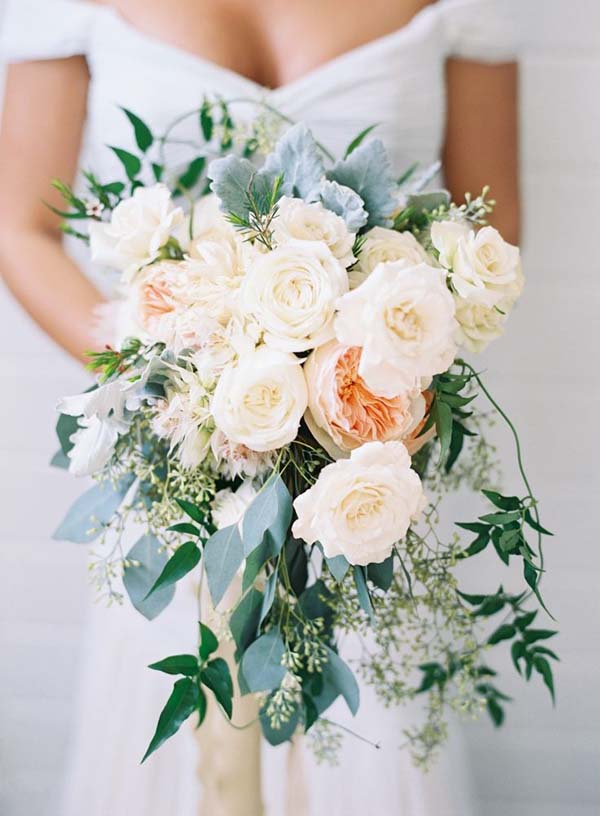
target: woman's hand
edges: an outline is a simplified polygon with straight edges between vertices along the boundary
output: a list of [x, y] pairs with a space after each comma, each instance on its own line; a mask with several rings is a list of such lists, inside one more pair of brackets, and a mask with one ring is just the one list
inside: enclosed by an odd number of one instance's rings
[[0, 140], [0, 271], [9, 288], [37, 323], [66, 350], [79, 359], [99, 342], [94, 338], [94, 310], [102, 301], [100, 294], [64, 252], [61, 243], [60, 221], [43, 202], [48, 202], [59, 207], [64, 203], [50, 185], [53, 178], [69, 181], [75, 176], [85, 116], [89, 76], [85, 59], [80, 56], [67, 59], [32, 62], [8, 67], [3, 119]]
[[489, 185], [491, 198], [499, 202], [490, 220], [508, 242], [518, 244], [520, 225], [518, 166], [517, 66], [513, 63], [494, 66], [454, 59], [447, 64], [448, 114], [444, 161], [446, 182], [449, 189], [459, 200], [466, 190], [476, 195], [480, 193], [484, 185]]

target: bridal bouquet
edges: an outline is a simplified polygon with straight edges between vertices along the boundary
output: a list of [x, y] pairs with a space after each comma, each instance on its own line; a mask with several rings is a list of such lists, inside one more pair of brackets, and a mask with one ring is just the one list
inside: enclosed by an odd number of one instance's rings
[[[198, 134], [189, 163], [174, 170], [165, 158], [172, 131], [158, 137], [133, 113], [125, 111], [134, 128], [137, 152], [113, 148], [124, 168], [124, 179], [105, 183], [86, 173], [88, 196], [57, 183], [67, 202], [64, 218], [89, 222], [87, 231], [64, 228], [89, 243], [93, 260], [118, 272], [117, 342], [89, 358], [98, 383], [83, 394], [61, 399], [58, 427], [61, 451], [54, 460], [78, 476], [93, 476], [97, 483], [78, 500], [56, 532], [56, 538], [94, 544], [92, 573], [108, 600], [128, 598], [140, 613], [152, 620], [172, 601], [177, 583], [186, 577], [205, 598], [196, 653], [165, 656], [149, 668], [177, 676], [147, 751], [148, 757], [194, 713], [200, 725], [208, 705], [219, 705], [227, 718], [233, 717], [234, 680], [241, 694], [260, 694], [260, 720], [266, 739], [277, 745], [300, 731], [313, 735], [317, 750], [328, 754], [336, 740], [335, 725], [324, 715], [340, 695], [354, 714], [359, 706], [358, 671], [388, 705], [425, 695], [426, 719], [405, 733], [416, 760], [424, 763], [444, 737], [447, 706], [473, 715], [486, 707], [496, 725], [503, 721], [503, 694], [487, 661], [490, 646], [510, 640], [513, 664], [528, 679], [535, 671], [554, 694], [550, 660], [557, 656], [542, 643], [555, 632], [534, 627], [536, 612], [525, 609], [528, 598], [539, 596], [543, 526], [517, 451], [524, 483], [522, 495], [505, 495], [494, 489], [494, 452], [482, 433], [490, 409], [509, 421], [463, 353], [479, 351], [500, 334], [524, 284], [519, 252], [484, 222], [493, 205], [484, 194], [455, 205], [445, 191], [422, 192], [432, 175], [412, 169], [396, 179], [382, 143], [364, 130], [336, 162], [302, 123], [289, 126], [275, 139], [275, 115], [238, 127], [226, 102], [208, 99], [197, 113]], [[500, 588], [467, 593], [459, 590], [459, 564], [488, 548], [504, 563], [521, 561], [525, 587], [515, 595]], [[447, 533], [441, 521], [442, 496], [462, 483], [483, 491], [489, 509]], [[357, 633], [366, 648], [349, 666], [340, 648], [344, 633]], [[235, 666], [219, 656], [219, 641], [235, 643]], [[488, 400], [487, 413], [476, 408], [477, 396]], [[140, 533], [131, 547], [131, 529]]]

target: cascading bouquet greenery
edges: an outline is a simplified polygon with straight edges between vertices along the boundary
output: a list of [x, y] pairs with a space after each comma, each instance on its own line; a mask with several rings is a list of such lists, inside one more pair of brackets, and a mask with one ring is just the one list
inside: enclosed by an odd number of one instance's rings
[[[424, 764], [444, 737], [447, 706], [472, 714], [487, 708], [496, 725], [502, 723], [504, 699], [487, 660], [489, 647], [510, 640], [514, 665], [528, 679], [535, 670], [554, 695], [550, 660], [557, 656], [542, 643], [555, 632], [533, 628], [536, 612], [525, 609], [528, 598], [537, 597], [543, 565], [538, 508], [524, 472], [515, 430], [461, 350], [479, 352], [500, 333], [523, 285], [519, 252], [484, 222], [492, 207], [486, 192], [457, 206], [445, 191], [422, 192], [432, 176], [412, 168], [397, 181], [382, 143], [366, 130], [351, 142], [343, 158], [334, 162], [303, 124], [293, 124], [268, 145], [277, 116], [271, 111], [238, 128], [227, 103], [214, 98], [197, 110], [198, 136], [190, 161], [171, 177], [164, 157], [173, 129], [158, 139], [140, 118], [125, 110], [134, 129], [136, 153], [114, 148], [127, 180], [103, 183], [87, 172], [88, 197], [57, 183], [68, 205], [63, 217], [89, 222], [89, 231], [64, 230], [89, 242], [93, 260], [120, 271], [118, 343], [89, 357], [98, 383], [85, 393], [60, 400], [58, 464], [98, 482], [75, 503], [55, 537], [94, 545], [93, 575], [108, 600], [122, 600], [121, 583], [136, 609], [152, 620], [173, 600], [176, 583], [192, 573], [199, 592], [206, 583], [214, 608], [212, 628], [200, 620], [198, 653], [168, 656], [150, 668], [178, 676], [147, 751], [148, 757], [195, 712], [201, 724], [208, 704], [218, 704], [231, 719], [234, 694], [232, 667], [218, 654], [219, 639], [235, 641], [235, 666], [240, 692], [261, 695], [260, 719], [266, 739], [278, 745], [302, 729], [328, 748], [326, 709], [341, 695], [355, 714], [359, 705], [359, 684], [339, 650], [339, 633], [358, 632], [370, 645], [355, 667], [388, 705], [424, 695], [428, 717], [405, 734], [416, 761]], [[468, 594], [458, 590], [457, 567], [491, 545], [502, 562], [522, 560], [525, 591]], [[524, 495], [504, 495], [491, 489], [494, 456], [482, 433], [487, 415], [476, 407], [478, 395], [507, 422], [516, 442]], [[474, 540], [440, 533], [441, 495], [461, 482], [482, 491], [493, 507], [474, 521], [457, 525]], [[131, 547], [131, 523], [144, 524], [142, 536]], [[486, 619], [502, 613], [502, 622], [491, 631]]]

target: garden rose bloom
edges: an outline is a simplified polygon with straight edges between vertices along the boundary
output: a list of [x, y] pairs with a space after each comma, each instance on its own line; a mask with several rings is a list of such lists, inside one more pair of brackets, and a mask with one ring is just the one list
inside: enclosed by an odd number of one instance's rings
[[263, 347], [242, 357], [235, 366], [226, 367], [221, 376], [212, 401], [212, 413], [216, 425], [230, 441], [244, 445], [254, 451], [263, 452], [279, 448], [291, 442], [296, 436], [300, 421], [307, 405], [307, 389], [302, 367], [294, 356]]
[[431, 264], [432, 260], [425, 250], [412, 234], [408, 232], [402, 232], [377, 226], [373, 228], [365, 234], [365, 239], [360, 251], [358, 262], [355, 267], [350, 273], [350, 288], [355, 288], [368, 277], [379, 263], [404, 260], [410, 265], [417, 265], [423, 262]]
[[174, 207], [168, 188], [161, 183], [147, 188], [141, 187], [136, 189], [132, 197], [121, 202], [114, 210], [109, 223], [92, 222], [90, 226], [90, 241], [92, 260], [130, 274], [156, 258], [160, 250], [167, 242], [175, 229], [183, 220], [183, 211], [179, 208]]
[[214, 325], [226, 326], [235, 312], [242, 277], [235, 274], [238, 267], [229, 265], [230, 257], [227, 247], [209, 243], [204, 249], [204, 258], [184, 261], [162, 261], [151, 264], [141, 270], [127, 290], [130, 310], [137, 332], [149, 340], [163, 342], [175, 353], [183, 348], [198, 348]]
[[280, 245], [292, 240], [321, 241], [327, 245], [331, 252], [340, 262], [345, 267], [349, 267], [355, 260], [352, 251], [355, 236], [348, 229], [342, 218], [324, 207], [321, 203], [307, 203], [301, 199], [288, 197], [283, 197], [279, 200], [277, 215], [273, 222], [273, 237], [276, 244]]
[[404, 261], [379, 264], [363, 284], [340, 299], [335, 324], [335, 334], [339, 341], [349, 346], [361, 346], [362, 353], [358, 372], [371, 392], [390, 398], [415, 389], [421, 390], [422, 381], [446, 370], [455, 358], [456, 346], [454, 338], [456, 327], [454, 300], [446, 285], [444, 271], [422, 263], [416, 266], [408, 266]]
[[194, 202], [192, 223], [192, 215], [187, 215], [174, 235], [190, 258], [203, 261], [208, 261], [211, 253], [220, 252], [221, 256], [219, 263], [224, 262], [228, 275], [243, 274], [243, 268], [244, 242], [234, 227], [229, 223], [219, 207], [219, 201], [214, 194], [209, 194]]
[[490, 342], [500, 336], [503, 332], [506, 321], [514, 305], [514, 300], [506, 298], [494, 306], [490, 307], [480, 303], [472, 302], [456, 298], [456, 315], [459, 326], [457, 337], [458, 343], [470, 351], [478, 353], [484, 350]]
[[519, 248], [505, 242], [497, 230], [491, 227], [484, 227], [477, 232], [460, 223], [452, 222], [437, 222], [432, 225], [431, 232], [432, 242], [440, 254], [440, 263], [451, 271], [450, 278], [453, 287], [459, 297], [469, 301], [491, 307], [507, 296], [518, 297], [522, 288], [522, 277]]
[[390, 398], [374, 394], [366, 385], [359, 373], [361, 349], [357, 347], [347, 347], [334, 340], [312, 352], [305, 364], [304, 369], [308, 387], [308, 408], [305, 419], [313, 435], [334, 458], [345, 456], [352, 450], [365, 443], [375, 441], [402, 440], [408, 437], [422, 421], [426, 408], [425, 397], [418, 391], [409, 391]]
[[265, 343], [278, 351], [300, 352], [317, 347], [333, 337], [333, 321], [336, 300], [348, 290], [348, 277], [345, 268], [332, 254], [326, 244], [320, 241], [307, 241], [291, 240], [272, 251], [258, 257], [248, 271], [241, 290], [241, 303], [244, 310], [252, 315], [263, 330]]
[[240, 523], [243, 518], [245, 512], [255, 498], [257, 493], [250, 480], [246, 480], [240, 485], [236, 491], [226, 488], [217, 492], [214, 497], [211, 503], [212, 519], [217, 529], [222, 529]]
[[397, 441], [369, 443], [353, 451], [349, 459], [340, 460], [323, 468], [314, 486], [295, 499], [294, 506], [298, 517], [292, 528], [293, 536], [312, 544], [319, 540], [328, 559], [343, 554], [351, 564], [362, 565], [382, 562], [391, 554], [394, 544], [404, 537], [412, 521], [416, 520], [424, 508], [425, 500], [420, 479], [410, 466], [410, 457], [404, 445]]

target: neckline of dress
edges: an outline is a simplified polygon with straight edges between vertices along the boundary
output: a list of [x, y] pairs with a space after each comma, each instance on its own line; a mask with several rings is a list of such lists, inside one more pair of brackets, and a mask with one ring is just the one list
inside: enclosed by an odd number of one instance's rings
[[94, 12], [101, 14], [132, 36], [145, 41], [195, 65], [229, 77], [263, 95], [273, 96], [288, 93], [308, 83], [315, 82], [319, 76], [335, 71], [341, 66], [385, 47], [409, 38], [436, 18], [440, 7], [447, 0], [433, 0], [414, 14], [407, 23], [399, 28], [368, 41], [329, 59], [296, 78], [275, 87], [269, 87], [231, 68], [143, 31], [130, 22], [117, 10], [112, 6], [93, 3], [88, 0], [79, 0], [79, 4], [91, 8]]

